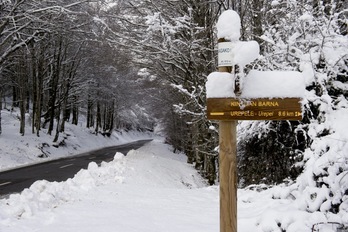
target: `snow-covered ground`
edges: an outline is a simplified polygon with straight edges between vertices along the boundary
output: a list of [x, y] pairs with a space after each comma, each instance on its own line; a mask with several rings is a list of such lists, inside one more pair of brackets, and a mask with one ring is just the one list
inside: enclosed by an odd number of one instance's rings
[[213, 231], [218, 231], [218, 196], [217, 187], [206, 187], [204, 182], [193, 168], [187, 164], [185, 156], [181, 154], [175, 154], [170, 151], [170, 147], [157, 140], [136, 151], [130, 151], [125, 158], [120, 152], [115, 155], [115, 160], [109, 163], [103, 163], [99, 168], [95, 163], [91, 163], [87, 170], [81, 170], [74, 178], [62, 183], [52, 183], [40, 180], [20, 194], [11, 195], [8, 199], [0, 200], [0, 231], [22, 232], [39, 231], [94, 231]]
[[[209, 187], [193, 167], [186, 163], [186, 155], [173, 153], [171, 147], [163, 142], [164, 138], [149, 133], [129, 132], [115, 132], [109, 137], [93, 134], [93, 130], [86, 129], [83, 124], [75, 126], [67, 124], [65, 133], [60, 134], [60, 142], [64, 140], [65, 145], [55, 148], [52, 137], [42, 130], [39, 137], [30, 133], [30, 124], [26, 128], [26, 136], [18, 136], [19, 121], [16, 112], [2, 110], [2, 126], [3, 132], [0, 136], [0, 169], [4, 170], [16, 166], [39, 162], [79, 153], [89, 150], [151, 137], [154, 141], [135, 151], [128, 152], [127, 156], [117, 153], [111, 163], [102, 163], [101, 167], [91, 162], [87, 170], [82, 170], [73, 178], [61, 183], [42, 181], [38, 181], [20, 194], [14, 194], [0, 200], [0, 232], [11, 232], [98, 231], [136, 232], [141, 231], [152, 232], [163, 231], [198, 232], [219, 231], [219, 186]], [[243, 232], [303, 232], [312, 231], [312, 226], [318, 231], [331, 232], [338, 231], [338, 224], [348, 225], [348, 208], [346, 196], [341, 196], [340, 189], [344, 189], [348, 183], [345, 172], [327, 179], [336, 184], [331, 188], [336, 191], [333, 196], [326, 188], [317, 188], [311, 175], [323, 163], [319, 159], [310, 161], [316, 157], [309, 159], [304, 172], [295, 183], [288, 186], [281, 185], [270, 188], [266, 186], [252, 186], [238, 191], [238, 231]], [[313, 142], [313, 147], [307, 150], [308, 156], [313, 157], [309, 153], [321, 148], [323, 143], [331, 147], [329, 157], [333, 158], [340, 155], [347, 147], [345, 130], [347, 109], [343, 108], [339, 111], [332, 112], [327, 122], [335, 133], [328, 135], [328, 139], [319, 138]], [[333, 202], [342, 199], [339, 213], [335, 214], [325, 209]], [[319, 130], [321, 125], [313, 125], [312, 130]], [[338, 135], [343, 140], [329, 139]], [[49, 158], [37, 158], [43, 154], [47, 154]], [[41, 146], [44, 142], [48, 145]]]
[[[150, 133], [138, 132], [131, 131], [127, 132], [123, 131], [113, 132], [109, 138], [100, 134], [96, 135], [93, 129], [88, 129], [83, 121], [76, 126], [66, 122], [65, 132], [61, 133], [60, 134], [58, 142], [54, 143], [52, 142], [55, 134], [55, 128], [51, 135], [47, 135], [47, 129], [41, 129], [39, 138], [31, 132], [31, 121], [28, 115], [27, 115], [25, 131], [25, 136], [20, 136], [19, 132], [20, 118], [18, 110], [11, 111], [7, 110], [2, 110], [2, 133], [0, 136], [0, 171], [20, 166], [41, 162], [66, 156], [69, 156], [104, 147], [118, 145], [136, 140], [149, 138], [154, 134]], [[40, 156], [46, 156], [46, 158], [40, 158]], [[59, 148], [55, 147], [60, 143]]]
[[[174, 154], [170, 146], [164, 144], [162, 140], [157, 139], [137, 150], [130, 151], [126, 156], [117, 152], [113, 161], [109, 163], [103, 163], [100, 167], [91, 162], [87, 170], [81, 170], [74, 178], [62, 183], [42, 181], [38, 181], [20, 194], [13, 194], [7, 199], [0, 200], [0, 232], [7, 232], [49, 232], [101, 231], [136, 232], [140, 231], [153, 232], [203, 232], [219, 231], [219, 192], [217, 186], [207, 187], [195, 169], [186, 163], [186, 157], [181, 154]], [[329, 219], [321, 212], [310, 213], [302, 210], [298, 202], [286, 196], [292, 191], [289, 187], [279, 186], [259, 192], [260, 185], [255, 187], [238, 191], [238, 231], [244, 232], [257, 231], [273, 231], [304, 232], [311, 231], [313, 224], [336, 220], [333, 214]], [[320, 227], [321, 231], [336, 231], [335, 225], [326, 224]]]

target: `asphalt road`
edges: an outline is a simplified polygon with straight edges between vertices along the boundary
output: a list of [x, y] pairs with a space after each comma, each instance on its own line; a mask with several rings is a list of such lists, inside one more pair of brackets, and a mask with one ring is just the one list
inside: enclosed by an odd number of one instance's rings
[[88, 164], [93, 161], [99, 164], [103, 161], [107, 162], [112, 160], [117, 151], [126, 155], [130, 150], [139, 148], [152, 140], [139, 140], [131, 143], [100, 149], [69, 157], [50, 161], [7, 171], [0, 172], [0, 197], [2, 198], [12, 193], [17, 193], [31, 186], [36, 180], [60, 181], [64, 181], [72, 177], [80, 170], [88, 167]]

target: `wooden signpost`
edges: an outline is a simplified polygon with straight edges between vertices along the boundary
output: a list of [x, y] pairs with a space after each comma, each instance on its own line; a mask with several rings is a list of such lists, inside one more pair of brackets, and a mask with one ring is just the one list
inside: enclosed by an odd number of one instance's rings
[[[237, 232], [237, 171], [237, 134], [236, 129], [238, 120], [302, 120], [302, 115], [301, 98], [267, 98], [247, 99], [235, 97], [237, 98], [207, 98], [207, 118], [211, 120], [219, 120], [219, 146], [220, 196], [220, 232]], [[232, 67], [226, 66], [218, 67], [219, 72], [226, 72], [233, 73]]]
[[[302, 114], [301, 99], [296, 97], [286, 98], [257, 98], [247, 99], [240, 96], [238, 83], [235, 83], [235, 89], [230, 91], [237, 91], [233, 94], [237, 97], [215, 98], [207, 98], [207, 118], [211, 120], [219, 120], [219, 160], [220, 200], [220, 232], [237, 232], [237, 153], [237, 133], [236, 129], [238, 120], [302, 120]], [[236, 54], [233, 54], [233, 48], [234, 44], [227, 41], [223, 38], [219, 38], [218, 43], [222, 43], [219, 47], [219, 64], [218, 71], [234, 74], [235, 58]], [[232, 12], [232, 18], [234, 13]]]

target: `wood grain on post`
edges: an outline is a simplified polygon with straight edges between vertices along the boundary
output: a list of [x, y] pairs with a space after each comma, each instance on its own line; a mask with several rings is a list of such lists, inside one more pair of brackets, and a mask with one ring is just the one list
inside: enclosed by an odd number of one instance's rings
[[[237, 159], [236, 138], [237, 134], [236, 129], [237, 125], [237, 121], [219, 121], [219, 145], [220, 149], [219, 153], [220, 191], [220, 232], [237, 232]], [[233, 68], [228, 66], [229, 67], [219, 67], [218, 70], [220, 72], [227, 72], [231, 73], [233, 70]], [[225, 39], [219, 39], [218, 42], [225, 42]]]
[[237, 167], [236, 144], [236, 127], [237, 121], [220, 121], [219, 126], [219, 134], [220, 156], [219, 160], [220, 176], [220, 232], [237, 232]]

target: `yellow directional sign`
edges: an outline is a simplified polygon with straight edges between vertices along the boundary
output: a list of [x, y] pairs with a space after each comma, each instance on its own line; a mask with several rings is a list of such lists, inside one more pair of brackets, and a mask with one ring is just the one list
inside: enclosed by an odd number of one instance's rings
[[207, 115], [208, 119], [213, 120], [302, 120], [302, 113], [301, 98], [270, 98], [250, 99], [228, 98], [207, 98]]

